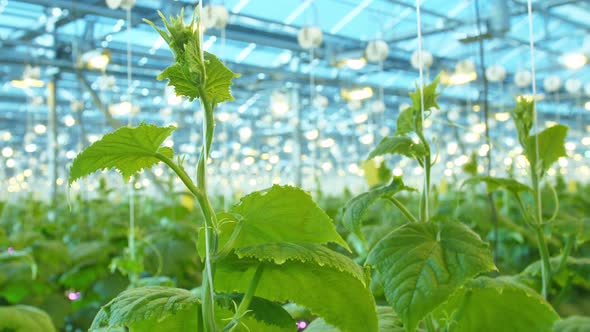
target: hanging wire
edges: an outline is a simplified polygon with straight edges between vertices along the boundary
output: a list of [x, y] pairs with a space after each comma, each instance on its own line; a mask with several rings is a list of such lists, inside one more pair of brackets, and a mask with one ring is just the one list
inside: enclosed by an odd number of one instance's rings
[[[132, 112], [134, 107], [132, 101], [132, 56], [131, 33], [131, 6], [126, 7], [126, 23], [127, 27], [126, 31], [127, 35], [127, 102], [129, 103], [130, 107], [127, 117], [127, 123], [130, 127], [132, 123]], [[135, 238], [135, 190], [133, 181], [128, 183], [129, 203], [129, 227], [128, 242], [131, 260], [135, 261], [136, 257]]]
[[[529, 42], [531, 62], [532, 87], [533, 109], [533, 125], [535, 132], [538, 133], [538, 119], [536, 103], [536, 97], [537, 93], [536, 80], [535, 54], [535, 50], [533, 28], [532, 4], [532, 0], [528, 0], [527, 5], [528, 14], [529, 32]], [[536, 160], [539, 161], [539, 135], [537, 133], [536, 138], [535, 147], [535, 152], [537, 157]], [[537, 191], [539, 205], [538, 209], [542, 209], [541, 204], [542, 203], [540, 190]], [[535, 173], [537, 165], [533, 165]]]
[[[312, 180], [314, 184], [314, 188], [318, 185], [316, 182], [316, 177], [320, 171], [318, 169], [319, 160], [320, 156], [319, 145], [321, 133], [320, 126], [322, 121], [323, 113], [318, 107], [318, 115], [316, 119], [316, 128], [318, 131], [318, 135], [314, 144], [314, 155], [312, 159]], [[313, 68], [314, 58], [314, 51], [315, 47], [311, 47], [309, 50], [309, 106], [312, 113], [314, 107], [313, 102], [315, 90], [315, 77]]]
[[[425, 118], [424, 101], [424, 77], [423, 70], [424, 72], [423, 56], [423, 52], [421, 24], [421, 15], [420, 8], [421, 0], [416, 0], [417, 31], [419, 74], [420, 97], [421, 103], [420, 107], [422, 126], [424, 123]], [[424, 220], [429, 220], [429, 189], [426, 172], [424, 178], [424, 187], [425, 211]], [[425, 160], [425, 164], [430, 162], [430, 160]]]

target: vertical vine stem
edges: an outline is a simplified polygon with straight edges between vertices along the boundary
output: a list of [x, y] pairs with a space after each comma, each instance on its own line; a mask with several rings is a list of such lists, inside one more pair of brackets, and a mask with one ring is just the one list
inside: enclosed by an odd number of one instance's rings
[[424, 181], [424, 186], [420, 202], [420, 217], [421, 221], [426, 222], [429, 220], [429, 198], [430, 178], [432, 162], [431, 157], [431, 151], [430, 146], [426, 138], [423, 133], [422, 125], [417, 127], [417, 134], [421, 142], [425, 148], [425, 153], [423, 165], [425, 174]]
[[534, 143], [535, 147], [536, 162], [530, 164], [531, 176], [535, 205], [535, 213], [536, 229], [539, 251], [541, 256], [542, 268], [542, 295], [546, 300], [551, 279], [551, 268], [549, 258], [549, 254], [545, 237], [543, 231], [542, 201], [539, 181], [544, 169], [538, 164], [540, 159], [539, 150], [538, 119], [535, 99], [537, 94], [536, 87], [535, 53], [532, 10], [532, 0], [528, 0], [527, 5], [529, 32], [529, 40], [531, 64], [532, 86], [533, 110], [533, 126], [537, 135]]
[[204, 113], [203, 120], [203, 143], [197, 167], [197, 185], [202, 195], [198, 199], [205, 221], [205, 239], [206, 249], [205, 266], [203, 282], [203, 314], [207, 331], [217, 331], [214, 316], [214, 284], [213, 280], [214, 270], [214, 263], [210, 258], [215, 254], [217, 246], [217, 219], [207, 194], [207, 162], [213, 137], [214, 130], [213, 103], [209, 101], [203, 87], [200, 85], [199, 90]]
[[423, 55], [421, 23], [421, 14], [420, 10], [421, 0], [416, 0], [415, 4], [416, 8], [417, 41], [418, 41], [419, 82], [420, 100], [420, 126], [417, 126], [416, 131], [419, 137], [426, 149], [426, 153], [424, 163], [424, 172], [425, 170], [424, 182], [421, 201], [420, 202], [420, 218], [423, 222], [427, 222], [430, 218], [429, 213], [430, 176], [431, 160], [429, 144], [423, 134], [423, 126], [425, 118], [424, 99], [424, 77], [423, 73], [424, 69], [423, 59]]
[[538, 247], [542, 265], [542, 294], [545, 299], [547, 299], [548, 291], [550, 286], [551, 274], [551, 270], [548, 247], [543, 230], [543, 221], [541, 200], [539, 178], [538, 174], [539, 168], [531, 164], [531, 177], [533, 188], [535, 215], [534, 220], [536, 221], [534, 226], [538, 243]]

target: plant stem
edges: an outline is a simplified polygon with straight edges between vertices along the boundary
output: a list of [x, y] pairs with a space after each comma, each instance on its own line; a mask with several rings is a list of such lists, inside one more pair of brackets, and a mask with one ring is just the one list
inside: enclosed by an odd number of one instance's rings
[[431, 151], [430, 146], [423, 133], [421, 129], [416, 131], [417, 134], [422, 144], [424, 145], [425, 149], [424, 163], [425, 179], [422, 195], [420, 202], [420, 217], [421, 221], [426, 222], [430, 219], [429, 212], [429, 196], [430, 186], [431, 160]]
[[236, 311], [232, 320], [224, 329], [224, 331], [232, 331], [239, 321], [246, 313], [250, 305], [252, 299], [255, 294], [257, 288], [263, 271], [263, 265], [259, 264], [251, 281], [249, 286]]
[[426, 326], [427, 331], [430, 332], [436, 332], [436, 329], [432, 315], [429, 315], [425, 317], [424, 322]]
[[553, 275], [557, 274], [563, 270], [566, 266], [567, 264], [567, 260], [571, 253], [575, 240], [575, 235], [569, 235], [566, 240], [566, 241], [563, 253], [562, 253], [558, 267], [554, 272], [553, 270]]
[[214, 305], [212, 293], [213, 289], [212, 271], [210, 259], [212, 255], [209, 239], [211, 236], [211, 226], [216, 218], [212, 208], [206, 195], [203, 191], [194, 184], [184, 169], [175, 163], [169, 158], [159, 153], [155, 153], [155, 157], [162, 161], [172, 169], [176, 173], [187, 188], [194, 195], [198, 202], [204, 217], [205, 221], [206, 249], [207, 249], [206, 256], [205, 269], [203, 272], [203, 292], [202, 290], [203, 302], [202, 311], [205, 326], [207, 326], [207, 331], [217, 331], [214, 318]]
[[546, 300], [547, 298], [551, 277], [551, 268], [549, 258], [549, 253], [543, 229], [542, 208], [538, 173], [535, 165], [531, 165], [531, 174], [533, 189], [533, 193], [535, 200], [535, 223], [536, 221], [535, 229], [537, 237], [539, 253], [540, 253], [542, 266], [542, 295]]
[[169, 158], [159, 153], [155, 153], [155, 157], [162, 161], [174, 171], [189, 190], [197, 199], [203, 195], [199, 188], [196, 187], [191, 179], [184, 169], [176, 164]]
[[203, 143], [197, 167], [197, 185], [202, 194], [199, 200], [199, 204], [203, 214], [205, 222], [205, 240], [206, 248], [205, 267], [204, 271], [205, 276], [203, 286], [204, 286], [203, 297], [203, 314], [207, 331], [214, 332], [218, 330], [214, 318], [214, 284], [213, 280], [214, 270], [214, 263], [210, 258], [214, 256], [217, 249], [217, 223], [216, 216], [209, 200], [207, 193], [207, 162], [213, 137], [214, 130], [213, 105], [208, 99], [202, 84], [198, 88], [201, 102], [203, 106], [204, 113], [203, 122]]
[[398, 200], [394, 197], [383, 197], [395, 205], [410, 221], [414, 222], [418, 222], [417, 218]]

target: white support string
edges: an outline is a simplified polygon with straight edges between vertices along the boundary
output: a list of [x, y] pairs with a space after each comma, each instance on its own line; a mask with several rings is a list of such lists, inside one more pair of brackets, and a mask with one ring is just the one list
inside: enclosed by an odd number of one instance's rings
[[[424, 102], [424, 74], [423, 53], [421, 23], [421, 15], [420, 8], [421, 0], [416, 0], [417, 31], [419, 74], [420, 97], [421, 103], [420, 107], [421, 109], [421, 113], [422, 127], [424, 124], [425, 117]], [[425, 214], [424, 219], [427, 220], [429, 219], [429, 189], [426, 172], [425, 171], [424, 182], [424, 187], [423, 189], [425, 194], [424, 196], [426, 201], [424, 202], [425, 206]], [[430, 162], [430, 160], [425, 160], [425, 163]]]
[[[131, 6], [128, 6], [126, 10], [126, 21], [127, 29], [126, 27], [127, 39], [127, 100], [130, 106], [129, 112], [127, 118], [127, 123], [130, 127], [132, 123], [132, 113], [133, 109], [132, 96], [132, 57], [131, 34]], [[133, 181], [128, 183], [129, 207], [129, 227], [128, 242], [131, 259], [134, 261], [136, 259], [135, 236], [135, 190]]]
[[[320, 154], [319, 148], [319, 144], [321, 136], [320, 124], [322, 120], [322, 110], [318, 107], [318, 116], [316, 120], [316, 128], [318, 131], [318, 136], [315, 141], [313, 155], [311, 159], [312, 161], [312, 179], [313, 187], [317, 189], [316, 186], [318, 185], [315, 180], [316, 180], [316, 174], [322, 172], [318, 169]], [[314, 59], [314, 51], [315, 47], [311, 47], [309, 50], [309, 109], [313, 112], [314, 107], [313, 103], [314, 95], [315, 83], [315, 79], [313, 67]]]
[[[533, 124], [534, 130], [536, 134], [535, 151], [537, 157], [536, 162], [540, 161], [539, 154], [539, 149], [538, 134], [539, 130], [538, 125], [538, 120], [536, 102], [537, 89], [536, 84], [536, 76], [535, 53], [534, 36], [532, 8], [532, 1], [528, 0], [527, 7], [528, 12], [529, 34], [529, 40], [531, 68], [532, 82], [533, 113]], [[542, 201], [541, 198], [541, 194], [540, 190], [537, 192], [539, 205]], [[537, 171], [537, 165], [533, 165], [534, 170], [532, 171]], [[541, 205], [537, 208], [541, 209]]]

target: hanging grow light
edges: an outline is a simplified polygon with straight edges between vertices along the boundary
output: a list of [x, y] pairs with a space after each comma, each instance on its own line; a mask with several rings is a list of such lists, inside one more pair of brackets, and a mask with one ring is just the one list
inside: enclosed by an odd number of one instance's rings
[[342, 88], [341, 92], [341, 96], [346, 100], [351, 101], [358, 101], [370, 98], [373, 96], [373, 91], [371, 87], [363, 87], [361, 88], [351, 88], [353, 89]]
[[515, 73], [514, 77], [514, 81], [517, 87], [521, 88], [525, 88], [529, 86], [532, 82], [532, 76], [531, 72], [524, 70], [520, 70]]
[[79, 66], [85, 67], [89, 69], [101, 70], [105, 70], [111, 59], [111, 52], [106, 49], [96, 49], [83, 53], [78, 62]]
[[40, 68], [36, 67], [26, 66], [23, 72], [22, 79], [18, 80], [13, 80], [10, 82], [12, 86], [22, 89], [35, 88], [39, 88], [44, 86], [44, 82], [40, 78]]
[[109, 106], [109, 112], [114, 116], [125, 116], [131, 113], [136, 114], [134, 113], [139, 113], [140, 109], [138, 105], [133, 105], [129, 102], [128, 101], [124, 101], [119, 103], [113, 104]]
[[[425, 50], [422, 50], [421, 55], [421, 60], [423, 68], [428, 68], [432, 66], [433, 62], [433, 55], [429, 52]], [[411, 56], [411, 64], [413, 68], [418, 69], [420, 68], [420, 52], [415, 50]]]
[[320, 28], [315, 26], [309, 26], [301, 29], [298, 33], [297, 39], [300, 46], [305, 49], [309, 49], [318, 47], [321, 45], [323, 38], [323, 34]]
[[281, 116], [286, 115], [289, 111], [289, 105], [288, 98], [284, 93], [277, 91], [276, 91], [271, 94], [270, 99], [270, 104], [273, 115], [277, 116]]
[[566, 67], [569, 69], [573, 70], [577, 70], [583, 67], [587, 64], [588, 60], [587, 56], [586, 55], [582, 53], [572, 52], [573, 53], [568, 53], [563, 55], [560, 59], [561, 63]]
[[470, 60], [465, 60], [457, 62], [453, 73], [449, 74], [445, 71], [441, 72], [441, 82], [446, 85], [463, 85], [473, 81], [477, 79], [477, 74], [475, 70], [475, 64]]
[[382, 40], [376, 40], [368, 43], [368, 44], [365, 50], [365, 55], [368, 61], [373, 62], [383, 62], [387, 57], [389, 53], [389, 48], [386, 42]]
[[229, 16], [227, 9], [221, 5], [208, 5], [203, 8], [202, 14], [201, 18], [203, 26], [207, 29], [212, 28], [223, 29], [226, 27]]
[[348, 58], [338, 61], [337, 66], [340, 67], [345, 66], [353, 70], [359, 70], [363, 68], [366, 64], [367, 62], [365, 58], [364, 57], [360, 57], [358, 58]]

